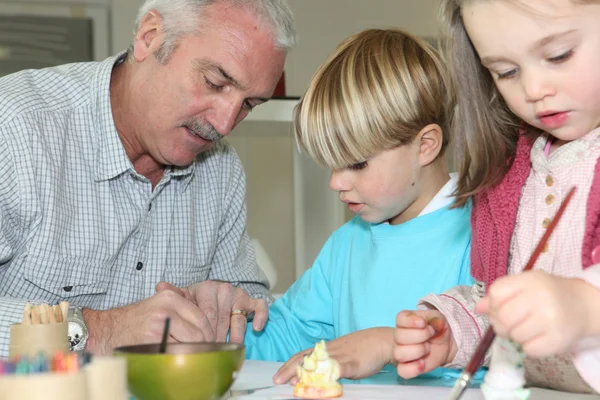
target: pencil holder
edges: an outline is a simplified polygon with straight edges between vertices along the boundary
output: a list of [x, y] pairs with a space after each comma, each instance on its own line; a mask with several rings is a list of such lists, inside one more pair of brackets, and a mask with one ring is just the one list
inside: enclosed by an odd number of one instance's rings
[[5, 400], [87, 400], [86, 377], [82, 372], [67, 374], [68, 373], [57, 374], [50, 373], [31, 375], [13, 375], [0, 377], [0, 399]]
[[88, 394], [88, 400], [129, 400], [129, 395], [127, 384], [127, 376], [126, 359], [117, 357], [94, 357], [93, 362], [84, 369], [86, 375]]
[[63, 352], [67, 353], [69, 351], [68, 332], [68, 325], [66, 321], [61, 323], [41, 324], [13, 324], [10, 328], [9, 358], [24, 356], [33, 357], [37, 355], [41, 352], [47, 355], [51, 355], [57, 352]]

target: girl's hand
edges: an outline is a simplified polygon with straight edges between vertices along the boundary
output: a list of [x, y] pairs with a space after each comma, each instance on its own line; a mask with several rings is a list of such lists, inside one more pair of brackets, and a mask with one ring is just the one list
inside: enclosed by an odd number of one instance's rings
[[[341, 378], [356, 379], [366, 378], [377, 373], [387, 364], [391, 363], [394, 349], [393, 328], [382, 327], [366, 329], [354, 332], [331, 341], [327, 342], [327, 351], [330, 357], [336, 360], [340, 365], [340, 372]], [[297, 366], [301, 364], [304, 356], [310, 354], [313, 349], [309, 348], [294, 355], [280, 368], [273, 378], [274, 383], [281, 384], [288, 382], [295, 385], [298, 381], [297, 372]]]
[[487, 296], [477, 305], [477, 311], [486, 314], [497, 335], [510, 338], [523, 346], [524, 351], [531, 357], [544, 357], [566, 352], [580, 339], [594, 334], [594, 309], [600, 300], [600, 291], [581, 279], [557, 277], [541, 271], [530, 271], [518, 275], [500, 278], [491, 285]]
[[395, 335], [396, 348], [394, 352], [394, 357], [398, 364], [397, 369], [399, 375], [405, 379], [410, 379], [448, 363], [453, 359], [457, 351], [451, 330], [443, 314], [436, 310], [428, 310], [424, 311], [403, 311], [398, 314]]

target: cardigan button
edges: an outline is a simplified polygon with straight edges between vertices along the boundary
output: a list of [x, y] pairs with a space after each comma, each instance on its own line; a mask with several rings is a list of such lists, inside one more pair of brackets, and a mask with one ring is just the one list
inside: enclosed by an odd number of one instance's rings
[[594, 248], [591, 254], [592, 256], [592, 260], [594, 264], [599, 264], [600, 262], [600, 246], [598, 246]]

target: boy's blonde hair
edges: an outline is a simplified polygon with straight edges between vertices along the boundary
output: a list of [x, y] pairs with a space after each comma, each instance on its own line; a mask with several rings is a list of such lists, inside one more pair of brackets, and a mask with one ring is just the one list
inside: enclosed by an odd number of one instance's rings
[[[518, 137], [521, 130], [534, 138], [542, 132], [535, 128], [527, 125], [512, 113], [497, 90], [491, 74], [480, 62], [478, 55], [467, 34], [461, 14], [463, 5], [471, 2], [484, 0], [441, 0], [441, 16], [444, 27], [443, 44], [445, 60], [449, 69], [449, 73], [456, 99], [456, 106], [450, 118], [450, 133], [455, 144], [455, 158], [458, 162], [459, 176], [456, 195], [456, 206], [464, 205], [469, 197], [495, 185], [504, 177], [510, 167], [515, 154]], [[525, 10], [536, 12], [520, 0], [504, 0], [514, 2], [523, 6]], [[575, 3], [598, 3], [600, 0], [571, 0]]]
[[410, 143], [421, 129], [432, 123], [439, 124], [444, 133], [444, 147], [447, 143], [446, 128], [446, 108], [449, 102], [447, 79], [441, 62], [436, 51], [426, 42], [398, 29], [370, 29], [352, 36], [341, 43], [314, 75], [307, 91], [296, 108], [294, 121], [295, 135], [300, 150], [308, 154], [323, 167], [334, 169], [347, 167], [366, 160], [380, 152]]

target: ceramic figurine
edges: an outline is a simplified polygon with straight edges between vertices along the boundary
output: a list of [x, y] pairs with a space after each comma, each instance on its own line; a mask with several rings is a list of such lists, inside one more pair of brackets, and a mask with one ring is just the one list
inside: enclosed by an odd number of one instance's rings
[[316, 344], [313, 351], [310, 355], [304, 357], [302, 364], [298, 368], [297, 373], [299, 381], [294, 387], [294, 396], [297, 397], [315, 399], [333, 398], [342, 396], [342, 387], [337, 380], [340, 378], [340, 367], [337, 361], [329, 357], [326, 347], [325, 341], [322, 341]]
[[496, 337], [492, 345], [492, 352], [489, 370], [484, 378], [484, 382], [481, 387], [482, 392], [486, 400], [525, 400], [529, 398], [530, 394], [530, 390], [524, 388], [525, 382], [523, 362], [525, 355], [520, 345], [517, 344], [508, 339]]

